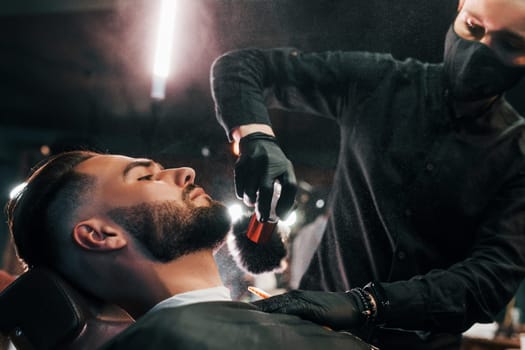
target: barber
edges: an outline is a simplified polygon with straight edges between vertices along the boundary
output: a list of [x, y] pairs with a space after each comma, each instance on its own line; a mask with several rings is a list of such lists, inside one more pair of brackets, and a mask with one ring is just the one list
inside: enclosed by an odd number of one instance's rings
[[465, 0], [460, 2], [457, 16], [446, 36], [443, 64], [431, 64], [412, 59], [400, 61], [387, 54], [360, 52], [304, 53], [294, 49], [246, 49], [228, 53], [216, 60], [212, 69], [212, 86], [218, 119], [231, 141], [240, 141], [240, 156], [235, 169], [236, 194], [249, 204], [256, 205], [263, 221], [268, 218], [274, 179], [282, 183], [282, 192], [276, 211], [282, 218], [292, 208], [296, 187], [293, 166], [280, 147], [271, 126], [267, 108], [277, 108], [333, 119], [340, 127], [340, 153], [334, 180], [330, 217], [323, 239], [300, 284], [300, 289], [257, 303], [265, 311], [295, 314], [333, 328], [356, 330], [383, 349], [459, 349], [461, 333], [476, 322], [490, 322], [513, 296], [525, 274], [525, 121], [505, 100], [504, 93], [516, 84], [525, 73], [525, 0]]

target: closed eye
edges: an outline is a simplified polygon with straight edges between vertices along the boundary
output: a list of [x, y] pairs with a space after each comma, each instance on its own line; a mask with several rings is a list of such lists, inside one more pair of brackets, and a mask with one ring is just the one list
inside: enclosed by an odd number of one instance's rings
[[153, 174], [149, 174], [149, 175], [142, 176], [137, 179], [137, 181], [142, 181], [146, 180], [147, 181], [152, 180], [153, 176]]

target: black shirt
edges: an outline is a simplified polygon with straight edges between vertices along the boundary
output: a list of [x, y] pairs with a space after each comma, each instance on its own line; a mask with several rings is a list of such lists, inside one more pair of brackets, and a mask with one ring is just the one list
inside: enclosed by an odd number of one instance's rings
[[332, 210], [324, 237], [301, 283], [301, 288], [340, 291], [363, 285], [372, 280], [381, 281], [391, 304], [386, 326], [424, 330], [460, 332], [476, 322], [490, 322], [509, 300], [525, 275], [525, 121], [502, 97], [479, 115], [458, 118], [450, 106], [441, 65], [424, 63], [411, 59], [399, 61], [386, 54], [358, 52], [301, 53], [294, 49], [250, 50], [232, 51], [216, 61], [212, 73], [212, 85], [218, 120], [228, 133], [236, 126], [252, 123], [270, 124], [267, 106], [330, 118], [337, 122], [341, 131], [340, 155], [334, 179]]

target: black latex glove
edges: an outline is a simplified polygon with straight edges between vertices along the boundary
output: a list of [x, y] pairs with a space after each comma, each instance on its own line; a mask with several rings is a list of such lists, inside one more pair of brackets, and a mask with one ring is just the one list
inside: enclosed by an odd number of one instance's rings
[[240, 156], [235, 166], [235, 178], [236, 193], [239, 198], [244, 200], [247, 205], [256, 205], [256, 209], [260, 215], [259, 220], [263, 222], [268, 220], [270, 216], [271, 203], [275, 180], [279, 180], [282, 187], [280, 197], [275, 209], [278, 217], [285, 218], [292, 208], [294, 204], [297, 188], [295, 174], [292, 164], [285, 155], [277, 143], [275, 138], [267, 134], [256, 132], [241, 138], [239, 145]]
[[327, 326], [335, 330], [347, 330], [361, 326], [367, 321], [367, 317], [364, 312], [365, 306], [360, 300], [358, 296], [351, 291], [346, 293], [340, 292], [329, 292], [313, 291], [293, 290], [289, 292], [252, 303], [263, 311], [273, 313], [282, 313], [295, 315], [323, 326]]

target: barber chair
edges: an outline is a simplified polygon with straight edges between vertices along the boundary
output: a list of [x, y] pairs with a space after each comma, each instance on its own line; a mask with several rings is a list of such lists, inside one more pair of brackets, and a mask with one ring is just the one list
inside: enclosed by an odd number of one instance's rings
[[0, 293], [0, 332], [7, 336], [18, 350], [45, 350], [49, 349], [68, 350], [96, 349], [133, 323], [133, 319], [126, 313], [118, 307], [106, 304], [77, 290], [56, 273], [44, 268], [34, 268], [20, 276]]

